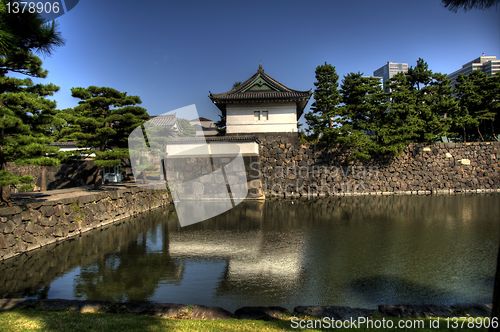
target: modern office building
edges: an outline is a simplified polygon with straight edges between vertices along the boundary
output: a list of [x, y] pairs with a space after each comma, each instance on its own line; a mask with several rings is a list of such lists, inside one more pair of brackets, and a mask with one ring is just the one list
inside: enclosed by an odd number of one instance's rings
[[454, 85], [459, 75], [467, 75], [471, 73], [476, 70], [480, 70], [488, 75], [492, 75], [500, 72], [500, 59], [497, 59], [496, 56], [487, 56], [483, 55], [465, 64], [458, 70], [448, 75], [448, 77]]
[[390, 79], [391, 78], [396, 74], [401, 72], [405, 73], [408, 72], [408, 65], [407, 63], [403, 63], [387, 62], [387, 63], [373, 72], [373, 76], [382, 78], [383, 85], [386, 90], [388, 89], [387, 84]]

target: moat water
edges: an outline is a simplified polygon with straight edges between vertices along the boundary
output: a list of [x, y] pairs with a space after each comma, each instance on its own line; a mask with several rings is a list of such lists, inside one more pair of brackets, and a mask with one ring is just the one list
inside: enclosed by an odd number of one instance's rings
[[213, 219], [184, 228], [179, 227], [174, 210], [170, 208], [156, 210], [116, 225], [90, 232], [79, 238], [46, 247], [0, 263], [0, 297], [20, 297], [105, 300], [118, 301], [144, 301], [213, 305], [232, 310], [238, 307], [252, 305], [278, 305], [291, 308], [297, 305], [341, 305], [372, 308], [379, 304], [424, 304], [491, 303], [500, 233], [500, 194], [483, 195], [363, 197], [340, 197], [334, 199], [248, 201]]

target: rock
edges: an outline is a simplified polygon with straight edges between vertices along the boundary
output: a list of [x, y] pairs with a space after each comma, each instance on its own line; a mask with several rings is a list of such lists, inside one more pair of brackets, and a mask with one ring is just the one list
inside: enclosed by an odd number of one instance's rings
[[471, 163], [469, 159], [460, 159], [459, 162], [463, 165], [470, 165]]
[[13, 221], [9, 220], [8, 219], [5, 223], [1, 223], [0, 226], [0, 230], [3, 230], [3, 233], [6, 234], [12, 233], [15, 227], [15, 225]]
[[156, 304], [151, 307], [150, 311], [153, 315], [164, 318], [185, 319], [225, 319], [234, 317], [230, 312], [224, 309], [217, 307], [209, 307], [198, 305], [190, 305], [168, 304]]
[[8, 248], [7, 242], [4, 236], [1, 236], [0, 239], [0, 249], [4, 249]]
[[294, 308], [294, 313], [298, 315], [304, 316], [323, 317], [331, 317], [331, 318], [343, 320], [351, 318], [351, 317], [355, 319], [359, 317], [369, 317], [373, 316], [376, 312], [376, 310], [373, 310], [361, 308], [355, 308], [339, 306], [299, 306]]
[[264, 306], [256, 306], [254, 307], [243, 307], [236, 310], [234, 314], [237, 318], [242, 319], [270, 320], [277, 319], [282, 319], [291, 315], [289, 311], [283, 307], [275, 306], [266, 307]]
[[478, 304], [457, 304], [457, 305], [450, 306], [454, 316], [461, 316], [484, 317], [489, 317], [491, 314], [491, 309], [492, 309], [490, 305]]
[[25, 242], [29, 243], [33, 243], [35, 242], [35, 238], [32, 234], [28, 233], [24, 233], [23, 237], [22, 235], [22, 240]]
[[453, 310], [449, 306], [441, 305], [380, 305], [378, 308], [380, 313], [383, 315], [395, 317], [430, 317], [432, 316], [449, 317], [453, 316]]
[[21, 213], [22, 209], [18, 206], [14, 206], [10, 207], [0, 208], [0, 216], [10, 216]]
[[45, 216], [48, 217], [53, 216], [55, 211], [53, 206], [51, 205], [45, 205], [40, 208], [41, 213]]

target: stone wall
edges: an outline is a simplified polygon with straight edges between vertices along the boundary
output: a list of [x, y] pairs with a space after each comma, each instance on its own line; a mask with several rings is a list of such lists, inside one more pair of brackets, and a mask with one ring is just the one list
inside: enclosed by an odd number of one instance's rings
[[69, 162], [56, 166], [21, 165], [17, 165], [14, 163], [7, 163], [7, 170], [17, 175], [27, 175], [33, 177], [34, 189], [37, 190], [41, 187], [42, 172], [45, 171], [45, 175], [47, 188], [49, 190], [89, 185], [93, 184], [98, 176], [98, 169], [92, 160], [80, 160]]
[[170, 203], [170, 198], [165, 190], [155, 190], [136, 187], [115, 187], [101, 191], [72, 193], [61, 199], [52, 200], [41, 197], [37, 199], [31, 199], [27, 202], [21, 203], [11, 207], [0, 208], [0, 261], [8, 258], [46, 245], [73, 237], [85, 232], [114, 222]]
[[[17, 175], [30, 175], [33, 179], [34, 185], [34, 189], [37, 190], [41, 187], [42, 172], [45, 171], [46, 184], [48, 190], [77, 187], [80, 186], [92, 185], [100, 178], [99, 169], [93, 160], [73, 160], [54, 166], [20, 165], [13, 163], [7, 163], [7, 170]], [[125, 180], [130, 180], [133, 176], [131, 168], [128, 160], [124, 160], [121, 165], [122, 172]]]
[[138, 234], [144, 233], [151, 229], [159, 226], [163, 228], [167, 226], [162, 224], [169, 213], [169, 208], [157, 209], [153, 212], [131, 218], [127, 218], [112, 224], [103, 226], [102, 231], [86, 232], [76, 241], [65, 241], [49, 244], [42, 250], [31, 251], [11, 259], [0, 261], [0, 298], [17, 298], [37, 295], [42, 285], [49, 285], [51, 281], [78, 266], [85, 266], [101, 259], [104, 260], [107, 255], [118, 252], [121, 248], [125, 248], [137, 241]]
[[260, 145], [260, 170], [266, 195], [275, 196], [319, 196], [373, 194], [419, 194], [469, 192], [485, 192], [500, 191], [500, 142], [450, 143], [437, 143], [430, 145], [412, 144], [400, 155], [389, 161], [365, 163], [344, 163], [341, 153], [333, 151], [326, 151], [308, 144], [300, 144], [297, 140], [285, 135], [275, 136], [259, 137]]
[[[259, 172], [254, 172], [252, 166], [259, 161], [258, 156], [244, 156], [241, 164], [232, 157], [226, 156], [212, 156], [210, 157], [194, 157], [170, 158], [166, 164], [167, 177], [169, 180], [169, 185], [175, 187], [177, 194], [181, 197], [193, 199], [223, 199], [227, 197], [229, 188], [233, 198], [241, 198], [238, 193], [244, 192], [244, 187], [241, 181], [246, 176], [247, 181], [246, 186], [248, 190], [246, 197], [248, 199], [264, 199], [261, 180]], [[224, 172], [219, 171], [223, 168]]]

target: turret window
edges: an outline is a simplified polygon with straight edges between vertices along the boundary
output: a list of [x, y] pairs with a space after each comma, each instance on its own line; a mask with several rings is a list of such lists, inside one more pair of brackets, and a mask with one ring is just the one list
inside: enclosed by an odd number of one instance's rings
[[263, 120], [268, 120], [269, 116], [268, 113], [269, 115], [268, 111], [254, 111], [254, 120], [258, 121]]

